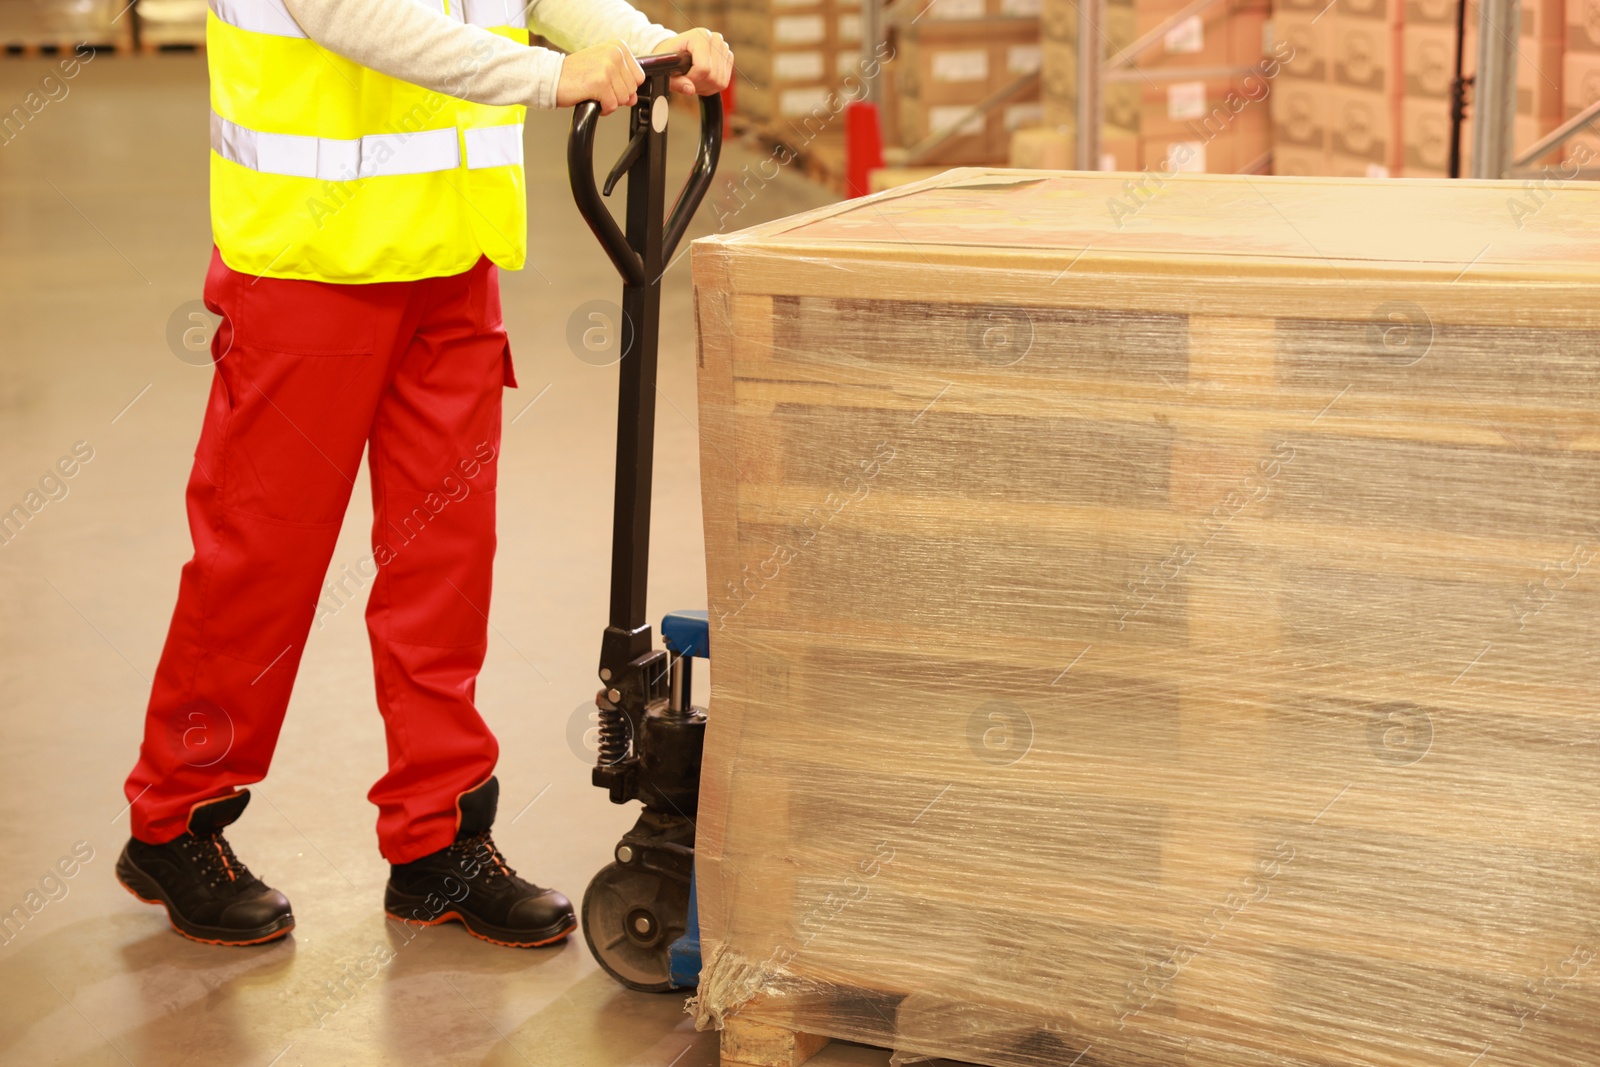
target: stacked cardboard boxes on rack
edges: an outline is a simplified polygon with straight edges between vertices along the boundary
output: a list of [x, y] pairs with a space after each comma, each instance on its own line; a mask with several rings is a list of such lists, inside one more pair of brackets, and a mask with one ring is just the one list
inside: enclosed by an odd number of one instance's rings
[[[1042, 43], [1041, 75], [1043, 128], [1019, 132], [1013, 139], [1011, 162], [1016, 167], [1071, 167], [1076, 126], [1079, 9], [1075, 0], [1043, 0], [1041, 21]], [[1102, 86], [1101, 169], [1137, 170], [1141, 167], [1139, 137], [1141, 99], [1137, 84], [1112, 81]], [[1133, 0], [1109, 0], [1103, 5], [1101, 35], [1107, 56], [1120, 55], [1137, 37]]]
[[1273, 86], [1270, 104], [1274, 172], [1279, 174], [1312, 175], [1325, 173], [1327, 165], [1329, 106], [1328, 86], [1332, 47], [1331, 20], [1325, 16], [1324, 0], [1279, 0], [1273, 14], [1274, 49], [1286, 57]]
[[1330, 23], [1331, 37], [1327, 174], [1345, 177], [1387, 177], [1400, 173], [1400, 87], [1403, 0], [1342, 0], [1322, 18]]
[[[1134, 65], [1145, 74], [1136, 84], [1141, 87], [1141, 151], [1143, 166], [1148, 169], [1221, 173], [1248, 171], [1269, 149], [1268, 94], [1270, 87], [1262, 67], [1268, 6], [1265, 0], [1222, 0], [1203, 13], [1190, 16], [1165, 33], [1162, 44], [1137, 57]], [[1135, 0], [1136, 28], [1141, 36], [1160, 26], [1185, 6], [1184, 0]], [[1187, 71], [1233, 72], [1196, 79]]]
[[[1132, 67], [1112, 74], [1111, 67], [1138, 38], [1153, 31], [1187, 6], [1184, 0], [1123, 0], [1105, 4], [1102, 30], [1108, 73], [1102, 88], [1103, 114], [1100, 163], [1103, 169], [1232, 172], [1249, 168], [1268, 151], [1269, 137], [1264, 41], [1268, 10], [1265, 0], [1223, 0], [1172, 25], [1157, 43], [1133, 58]], [[1017, 136], [1011, 162], [1019, 166], [1059, 166], [1070, 160], [1077, 95], [1078, 8], [1074, 0], [1045, 0], [1043, 22], [1043, 108], [1046, 127]]]
[[[1038, 126], [1043, 119], [1038, 82], [1041, 60], [1039, 0], [934, 0], [898, 8], [893, 25], [892, 101], [891, 135], [907, 148], [952, 130], [956, 132], [919, 162], [949, 165], [988, 162], [1006, 158], [1013, 130]], [[1003, 99], [985, 114], [974, 114], [977, 105], [1003, 94]]]
[[739, 71], [735, 92], [736, 112], [756, 127], [782, 139], [814, 135], [837, 118], [840, 91], [848, 77], [859, 76], [861, 57], [861, 0], [732, 0], [719, 20], [697, 20], [695, 25], [721, 25], [735, 53]]
[[[1453, 0], [1407, 0], [1402, 31], [1402, 117], [1403, 173], [1407, 176], [1447, 177], [1451, 134], [1451, 96], [1455, 65], [1457, 3]], [[1478, 4], [1468, 3], [1462, 46], [1463, 75], [1470, 78], [1476, 68]], [[1463, 171], [1470, 156], [1471, 118], [1464, 120], [1461, 139]]]
[[[1294, 58], [1286, 63], [1273, 100], [1273, 160], [1276, 173], [1296, 175], [1447, 177], [1451, 134], [1451, 96], [1455, 67], [1457, 0], [1395, 0], [1279, 0], [1273, 16], [1275, 36], [1293, 49]], [[1563, 74], [1563, 0], [1529, 0], [1523, 5], [1517, 48], [1516, 109], [1512, 143], [1520, 152], [1561, 122]], [[1462, 49], [1463, 76], [1472, 78], [1478, 54], [1478, 5], [1468, 0]], [[1469, 107], [1460, 142], [1463, 174], [1470, 169], [1473, 108]], [[1600, 38], [1597, 34], [1593, 67], [1600, 76]]]

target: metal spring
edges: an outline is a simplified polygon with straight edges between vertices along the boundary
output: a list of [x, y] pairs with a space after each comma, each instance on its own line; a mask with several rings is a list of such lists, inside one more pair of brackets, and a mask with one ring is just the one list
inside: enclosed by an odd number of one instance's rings
[[621, 709], [603, 702], [598, 705], [599, 709], [597, 759], [598, 765], [608, 765], [618, 763], [627, 757], [629, 752], [629, 725], [627, 717]]

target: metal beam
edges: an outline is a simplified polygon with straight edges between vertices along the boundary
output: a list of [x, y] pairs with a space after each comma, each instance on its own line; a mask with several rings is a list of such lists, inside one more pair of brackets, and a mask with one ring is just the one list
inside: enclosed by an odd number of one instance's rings
[[1530, 166], [1539, 158], [1591, 125], [1600, 115], [1600, 101], [1597, 101], [1552, 131], [1518, 156], [1512, 162], [1512, 169], [1522, 169]]
[[1188, 5], [1165, 19], [1106, 62], [1105, 69], [1111, 71], [1131, 67], [1138, 56], [1163, 41], [1167, 33], [1189, 18], [1201, 13], [1222, 2], [1222, 0], [1193, 0]]
[[1475, 178], [1501, 179], [1507, 176], [1511, 168], [1516, 89], [1516, 43], [1520, 28], [1520, 0], [1481, 0], [1478, 61], [1474, 84], [1475, 109], [1471, 174]]
[[881, 107], [882, 97], [881, 81], [883, 72], [880, 68], [878, 77], [864, 78], [865, 72], [875, 64], [881, 68], [882, 62], [878, 55], [878, 49], [884, 38], [884, 23], [883, 0], [861, 0], [861, 51], [859, 60], [867, 91], [865, 101]]
[[1098, 170], [1100, 166], [1102, 111], [1102, 70], [1103, 48], [1101, 43], [1104, 0], [1078, 0], [1077, 80], [1075, 165], [1078, 170]]
[[1217, 66], [1210, 67], [1121, 69], [1107, 72], [1104, 76], [1105, 82], [1139, 82], [1148, 83], [1178, 81], [1212, 81], [1242, 78], [1254, 72], [1256, 68], [1240, 66]]
[[1273, 155], [1270, 149], [1236, 171], [1237, 174], [1252, 175], [1265, 175], [1270, 173]]
[[931, 135], [907, 149], [903, 162], [896, 165], [913, 166], [918, 164], [951, 139], [963, 135], [960, 131], [972, 119], [986, 116], [999, 106], [1039, 85], [1040, 76], [1037, 71], [1022, 76], [978, 103], [958, 121]]

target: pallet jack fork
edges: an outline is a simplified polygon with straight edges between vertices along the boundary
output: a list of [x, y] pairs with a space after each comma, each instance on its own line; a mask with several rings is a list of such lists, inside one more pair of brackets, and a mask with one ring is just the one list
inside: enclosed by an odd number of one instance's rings
[[[693, 879], [694, 836], [706, 714], [690, 700], [693, 658], [709, 658], [708, 620], [705, 611], [673, 612], [662, 620], [663, 649], [657, 649], [645, 618], [659, 329], [661, 278], [713, 178], [721, 148], [722, 108], [720, 96], [700, 97], [700, 147], [692, 171], [669, 216], [664, 212], [670, 77], [689, 71], [691, 57], [684, 53], [643, 57], [639, 62], [646, 75], [630, 113], [630, 141], [600, 189], [595, 182], [593, 152], [600, 105], [590, 100], [575, 110], [568, 148], [569, 177], [577, 206], [622, 277], [624, 285], [609, 621], [602, 639], [599, 669], [599, 746], [592, 784], [607, 790], [613, 803], [644, 802], [638, 821], [614, 848], [615, 861], [595, 875], [581, 903], [585, 938], [598, 963], [618, 981], [636, 990], [657, 991], [694, 987], [698, 982], [699, 950]], [[627, 176], [626, 231], [613, 219], [603, 200]]]

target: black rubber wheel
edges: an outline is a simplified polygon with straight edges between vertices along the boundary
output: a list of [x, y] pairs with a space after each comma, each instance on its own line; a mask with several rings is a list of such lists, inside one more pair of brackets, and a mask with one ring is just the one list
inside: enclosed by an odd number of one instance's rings
[[622, 985], [644, 992], [667, 992], [673, 989], [670, 979], [670, 946], [686, 932], [689, 892], [687, 884], [635, 865], [611, 864], [599, 871], [586, 890], [582, 904], [582, 923], [585, 940], [599, 965]]

